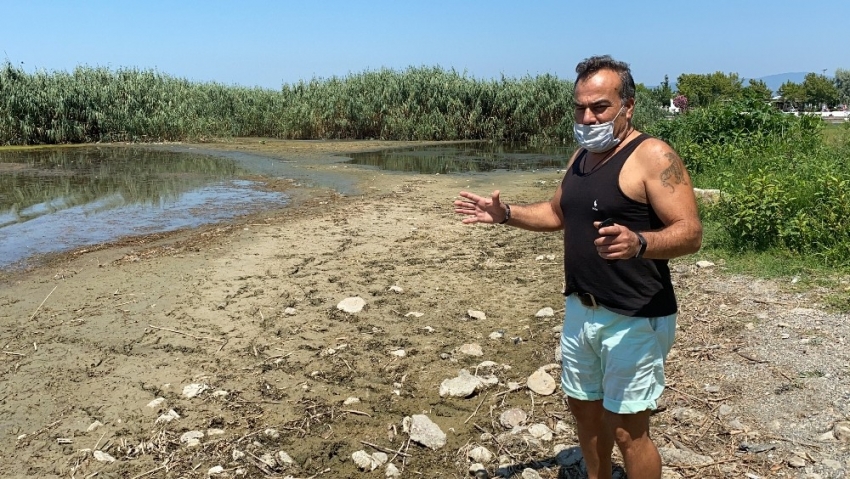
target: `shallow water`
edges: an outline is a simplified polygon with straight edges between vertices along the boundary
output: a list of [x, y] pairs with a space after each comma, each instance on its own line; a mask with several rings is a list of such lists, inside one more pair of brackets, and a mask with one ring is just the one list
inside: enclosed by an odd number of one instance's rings
[[[284, 194], [259, 190], [254, 182], [241, 179], [244, 175], [257, 174], [250, 161], [242, 163], [234, 159], [199, 154], [137, 148], [101, 148], [85, 147], [10, 151], [0, 152], [0, 268], [25, 265], [27, 260], [35, 255], [58, 252], [92, 244], [113, 241], [124, 236], [168, 231], [223, 221], [245, 214], [287, 204], [288, 197]], [[263, 176], [276, 176], [273, 166], [278, 160], [256, 157], [253, 162], [266, 165]]]

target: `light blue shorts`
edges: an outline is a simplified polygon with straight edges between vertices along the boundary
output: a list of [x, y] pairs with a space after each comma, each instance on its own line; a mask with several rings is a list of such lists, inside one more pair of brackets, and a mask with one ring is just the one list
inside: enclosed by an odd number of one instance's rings
[[632, 414], [654, 408], [664, 388], [664, 363], [674, 341], [677, 314], [655, 318], [630, 317], [615, 313], [602, 307], [593, 308], [583, 305], [575, 295], [569, 295], [565, 302], [565, 316], [561, 339], [562, 370], [561, 383], [563, 391], [572, 398], [588, 401], [602, 400], [604, 409], [621, 414]]

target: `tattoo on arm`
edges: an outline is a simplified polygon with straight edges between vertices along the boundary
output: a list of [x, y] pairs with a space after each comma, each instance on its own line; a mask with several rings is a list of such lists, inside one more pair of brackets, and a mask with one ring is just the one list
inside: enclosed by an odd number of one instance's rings
[[682, 160], [673, 152], [669, 152], [664, 155], [670, 160], [670, 165], [661, 173], [660, 178], [663, 186], [668, 187], [673, 191], [675, 190], [675, 186], [687, 183], [684, 166]]

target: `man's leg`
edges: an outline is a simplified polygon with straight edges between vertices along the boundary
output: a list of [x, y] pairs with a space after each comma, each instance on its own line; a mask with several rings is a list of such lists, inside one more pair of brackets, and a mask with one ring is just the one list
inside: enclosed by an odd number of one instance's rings
[[604, 420], [623, 456], [626, 470], [629, 479], [660, 479], [662, 468], [659, 452], [649, 436], [650, 410], [632, 414], [619, 414], [604, 410]]
[[568, 397], [568, 403], [572, 414], [576, 421], [578, 438], [588, 473], [588, 479], [610, 479], [612, 475], [611, 455], [614, 442], [611, 430], [605, 420], [606, 411], [604, 411], [601, 400], [595, 401], [585, 401]]

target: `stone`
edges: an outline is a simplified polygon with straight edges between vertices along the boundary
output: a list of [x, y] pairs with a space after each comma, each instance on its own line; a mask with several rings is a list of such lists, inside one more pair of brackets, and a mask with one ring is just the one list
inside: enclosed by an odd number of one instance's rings
[[269, 438], [272, 439], [279, 439], [280, 435], [279, 431], [273, 428], [268, 428], [264, 430], [264, 435]]
[[207, 475], [216, 475], [220, 474], [224, 472], [224, 468], [220, 465], [218, 465], [213, 467], [208, 470]]
[[792, 454], [787, 458], [787, 463], [790, 467], [797, 468], [801, 468], [806, 467], [807, 463], [806, 459], [796, 454]]
[[156, 419], [155, 423], [159, 424], [160, 423], [167, 423], [180, 418], [179, 414], [173, 409], [171, 409], [165, 413], [161, 415]]
[[483, 311], [479, 311], [471, 309], [467, 311], [467, 314], [470, 319], [480, 320], [484, 320], [486, 319], [486, 315]]
[[408, 317], [410, 317], [419, 318], [425, 315], [424, 314], [424, 313], [416, 311], [412, 311], [407, 313], [403, 316]]
[[833, 429], [833, 434], [834, 438], [843, 443], [850, 443], [850, 422], [840, 422], [836, 423]]
[[115, 462], [115, 458], [107, 453], [99, 450], [93, 451], [93, 456], [97, 461], [102, 462], [110, 463]]
[[385, 477], [390, 479], [397, 478], [401, 476], [401, 472], [400, 471], [394, 464], [390, 463], [386, 466], [385, 473]]
[[547, 396], [553, 394], [557, 387], [557, 384], [554, 378], [543, 369], [541, 368], [532, 373], [529, 377], [526, 382], [527, 387], [535, 393], [540, 395]]
[[538, 424], [540, 423], [529, 426], [528, 431], [533, 437], [542, 441], [551, 441], [553, 438], [553, 431], [549, 427], [544, 424]]
[[214, 397], [218, 398], [225, 397], [229, 395], [229, 392], [225, 390], [217, 390], [210, 394]]
[[662, 458], [662, 462], [670, 466], [701, 466], [713, 463], [714, 461], [712, 457], [697, 454], [689, 451], [681, 450], [669, 447], [659, 448], [659, 452]]
[[195, 383], [184, 386], [182, 393], [183, 396], [189, 399], [196, 397], [205, 391], [210, 388], [205, 384], [200, 384]]
[[296, 309], [292, 307], [288, 307], [284, 309], [284, 314], [288, 316], [293, 316], [297, 314], [297, 309]]
[[527, 420], [527, 414], [522, 409], [516, 408], [512, 408], [503, 412], [500, 417], [499, 421], [502, 426], [508, 429], [511, 429], [521, 425]]
[[343, 401], [343, 405], [348, 406], [356, 404], [358, 404], [362, 401], [359, 398], [355, 397], [349, 397]]
[[491, 333], [490, 333], [488, 337], [492, 340], [499, 340], [503, 338], [504, 337], [504, 333], [500, 331], [495, 331]]
[[705, 414], [695, 409], [684, 407], [680, 407], [671, 411], [673, 418], [677, 421], [687, 425], [698, 425], [703, 424], [706, 419]]
[[390, 352], [390, 355], [397, 357], [402, 358], [406, 356], [406, 351], [403, 349], [399, 349]]
[[482, 348], [479, 344], [475, 343], [468, 343], [462, 345], [459, 349], [460, 353], [471, 356], [483, 356], [483, 352]]
[[216, 428], [211, 428], [206, 431], [206, 436], [209, 436], [222, 435], [226, 432], [222, 429]]
[[159, 397], [147, 403], [147, 407], [153, 409], [158, 407], [164, 403], [165, 402], [165, 398], [161, 397]]
[[446, 445], [447, 436], [428, 416], [421, 414], [409, 416], [404, 418], [403, 425], [403, 430], [408, 433], [412, 441], [434, 450], [438, 449]]
[[470, 396], [480, 389], [490, 385], [498, 383], [498, 379], [493, 376], [484, 378], [472, 375], [467, 369], [461, 369], [458, 376], [454, 378], [444, 380], [440, 385], [439, 394], [442, 397], [448, 396], [465, 398]]
[[549, 307], [545, 307], [541, 309], [535, 314], [535, 317], [539, 318], [552, 317], [554, 316], [554, 312], [553, 308]]
[[526, 468], [522, 471], [521, 475], [521, 479], [541, 479], [541, 477], [537, 470], [530, 468]]
[[391, 292], [398, 293], [403, 293], [404, 291], [404, 289], [399, 286], [395, 285], [394, 285], [388, 288], [388, 290]]
[[267, 453], [263, 454], [259, 457], [259, 458], [262, 463], [271, 468], [277, 467], [276, 466], [276, 462], [274, 458], [271, 454]]
[[233, 461], [237, 461], [245, 457], [245, 453], [239, 450], [235, 449], [232, 452], [232, 457]]
[[350, 314], [355, 314], [361, 312], [366, 304], [365, 300], [359, 296], [353, 297], [346, 298], [337, 304], [337, 309]]
[[696, 263], [697, 267], [702, 269], [709, 268], [715, 266], [713, 262], [705, 260], [701, 260]]
[[91, 432], [104, 425], [99, 421], [96, 420], [88, 426], [87, 431], [87, 432]]
[[723, 404], [718, 408], [717, 412], [719, 417], [724, 417], [728, 416], [733, 413], [733, 409], [730, 405]]
[[470, 474], [477, 478], [480, 477], [488, 477], [486, 474], [486, 468], [483, 464], [477, 463], [472, 463], [468, 469]]
[[352, 453], [352, 459], [358, 466], [361, 470], [368, 471], [374, 470], [388, 461], [388, 457], [385, 453], [377, 452], [371, 455], [362, 450]]
[[472, 449], [467, 453], [467, 457], [474, 462], [479, 463], [485, 464], [491, 462], [493, 459], [493, 454], [487, 447], [479, 446]]
[[200, 431], [189, 431], [182, 434], [180, 438], [180, 442], [185, 444], [190, 447], [200, 445], [200, 439], [204, 437], [204, 433]]

